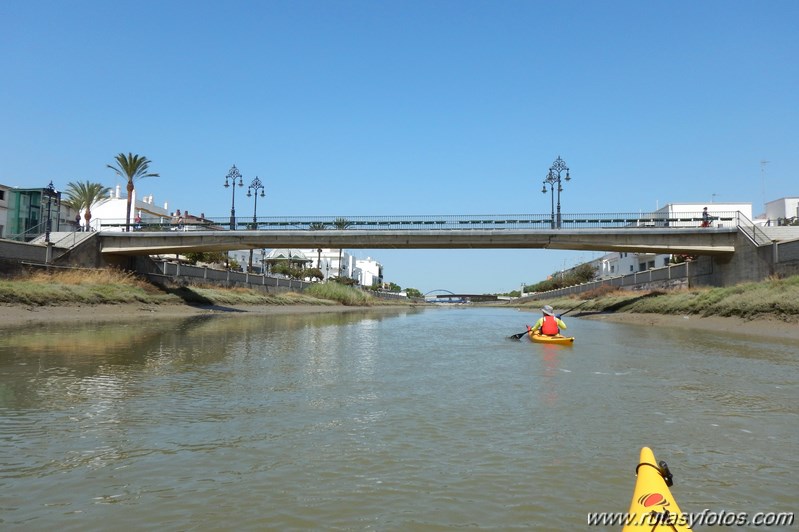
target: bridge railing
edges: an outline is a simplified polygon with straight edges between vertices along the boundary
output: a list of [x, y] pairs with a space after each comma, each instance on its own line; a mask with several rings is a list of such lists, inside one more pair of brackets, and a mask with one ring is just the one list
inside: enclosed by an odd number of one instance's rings
[[[351, 230], [470, 230], [535, 229], [542, 230], [565, 229], [630, 228], [701, 227], [703, 219], [701, 211], [680, 213], [606, 213], [562, 214], [559, 223], [548, 214], [460, 215], [423, 215], [357, 216], [346, 217], [326, 216], [257, 217], [256, 221], [244, 219], [236, 221], [232, 229], [240, 231], [251, 230], [299, 230], [322, 231]], [[179, 224], [169, 221], [130, 223], [133, 231], [186, 231], [231, 230], [230, 218], [205, 218], [200, 220], [188, 220]], [[734, 227], [739, 224], [739, 212], [713, 213], [712, 225], [718, 227]], [[93, 222], [97, 229], [105, 231], [125, 231], [125, 220], [99, 219]]]
[[737, 224], [740, 231], [756, 246], [762, 246], [771, 244], [771, 240], [759, 226], [747, 218], [746, 216], [739, 212], [738, 215], [738, 222]]

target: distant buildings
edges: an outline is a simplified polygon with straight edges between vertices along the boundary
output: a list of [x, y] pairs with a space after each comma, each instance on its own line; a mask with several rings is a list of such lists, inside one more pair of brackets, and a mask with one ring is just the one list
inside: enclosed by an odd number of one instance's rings
[[799, 197], [787, 197], [769, 202], [765, 204], [766, 210], [764, 216], [766, 225], [794, 225], [799, 223]]
[[[75, 215], [79, 214], [83, 224], [83, 213], [76, 213], [58, 201], [48, 201], [46, 188], [16, 188], [0, 184], [0, 237], [28, 241], [43, 233], [49, 210], [52, 232], [77, 230]], [[353, 279], [363, 286], [383, 284], [383, 266], [371, 256], [361, 260], [345, 250], [320, 248], [288, 250], [253, 250], [253, 271], [268, 271], [269, 261], [284, 260], [290, 263], [319, 269], [324, 279], [341, 276]], [[734, 224], [736, 222], [722, 219], [740, 215], [759, 225], [784, 225], [799, 224], [799, 197], [785, 197], [765, 204], [765, 213], [753, 219], [751, 203], [680, 203], [668, 204], [650, 214], [671, 221], [663, 222], [675, 227], [695, 225], [696, 221], [679, 221], [683, 217], [691, 217], [707, 206], [710, 215], [715, 218], [714, 225]], [[176, 229], [183, 224], [187, 227], [209, 223], [203, 214], [191, 214], [187, 211], [170, 211], [167, 202], [156, 206], [153, 195], [145, 195], [139, 198], [134, 191], [130, 216], [131, 225], [135, 227], [138, 219], [143, 224], [166, 224]], [[614, 253], [605, 255], [591, 262], [601, 279], [668, 265], [672, 255], [664, 254]], [[121, 186], [117, 185], [106, 199], [93, 206], [89, 230], [123, 231], [126, 223], [127, 198], [123, 197]], [[244, 267], [249, 266], [251, 250], [230, 251], [229, 256]]]
[[[752, 205], [748, 203], [676, 203], [668, 204], [652, 213], [647, 213], [648, 217], [655, 219], [674, 220], [663, 223], [673, 227], [693, 227], [697, 226], [697, 221], [686, 219], [693, 218], [706, 207], [711, 219], [711, 224], [718, 227], [734, 225], [738, 214], [755, 223], [766, 225], [767, 221], [763, 219], [752, 220]], [[594, 269], [597, 279], [606, 279], [670, 265], [672, 254], [662, 254], [623, 252], [611, 252], [586, 263]], [[572, 270], [568, 269], [560, 273], [565, 275]], [[687, 221], [678, 221], [683, 217]]]

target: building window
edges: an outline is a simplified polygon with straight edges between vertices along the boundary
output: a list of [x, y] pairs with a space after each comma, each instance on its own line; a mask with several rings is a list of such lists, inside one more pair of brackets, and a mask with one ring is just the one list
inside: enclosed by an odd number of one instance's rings
[[634, 272], [634, 266], [632, 265], [630, 265], [630, 272]]
[[5, 199], [5, 192], [4, 190], [0, 190], [0, 201], [6, 200]]

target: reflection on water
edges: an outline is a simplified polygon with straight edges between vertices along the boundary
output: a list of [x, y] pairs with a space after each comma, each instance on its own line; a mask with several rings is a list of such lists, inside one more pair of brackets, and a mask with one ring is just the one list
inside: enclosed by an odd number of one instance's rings
[[555, 530], [582, 528], [587, 511], [624, 511], [628, 505], [639, 447], [648, 444], [676, 475], [675, 493], [684, 510], [790, 511], [799, 486], [795, 477], [799, 384], [795, 347], [785, 342], [572, 319], [569, 326], [578, 338], [573, 348], [507, 340], [531, 316], [509, 309], [462, 309], [267, 316], [202, 317], [131, 324], [51, 325], [32, 331], [3, 331], [0, 341], [0, 522], [4, 529], [99, 529], [112, 519], [116, 527], [173, 529], [320, 529], [434, 530], [460, 528]]

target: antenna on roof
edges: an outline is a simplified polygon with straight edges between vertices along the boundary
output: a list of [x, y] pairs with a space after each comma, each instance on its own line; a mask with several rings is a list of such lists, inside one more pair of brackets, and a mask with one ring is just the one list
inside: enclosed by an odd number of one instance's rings
[[760, 161], [761, 171], [762, 193], [762, 203], [764, 207], [765, 205], [765, 167], [770, 161], [766, 160], [762, 160]]

